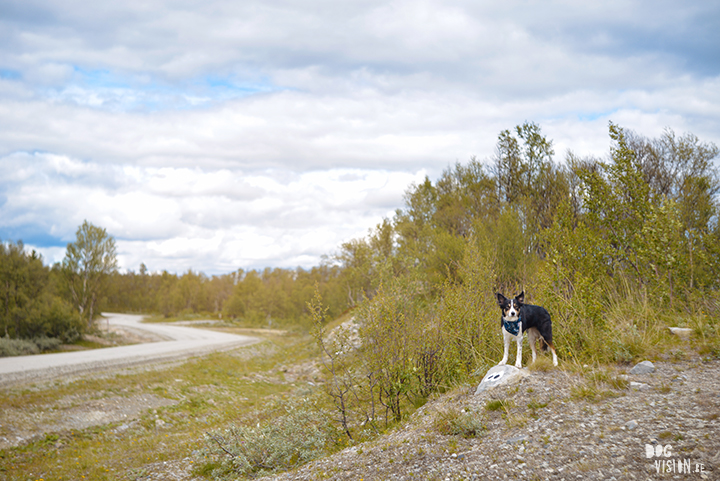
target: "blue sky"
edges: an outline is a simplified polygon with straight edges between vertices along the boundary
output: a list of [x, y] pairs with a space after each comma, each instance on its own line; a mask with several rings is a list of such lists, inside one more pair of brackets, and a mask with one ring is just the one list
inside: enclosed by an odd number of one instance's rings
[[348, 239], [361, 236], [400, 206], [409, 183], [436, 178], [450, 163], [492, 159], [498, 133], [528, 120], [538, 123], [554, 144], [558, 162], [571, 150], [578, 156], [607, 154], [609, 120], [652, 138], [668, 127], [680, 134], [691, 131], [703, 141], [720, 144], [720, 3], [703, 1], [526, 2], [323, 0], [301, 1], [207, 1], [200, 4], [159, 1], [98, 2], [26, 0], [0, 0], [0, 240], [21, 240], [42, 253], [47, 262], [59, 261], [83, 219], [105, 228], [116, 238], [121, 268], [137, 270], [142, 261], [152, 270], [183, 272], [190, 268], [215, 275], [241, 268], [313, 266]]

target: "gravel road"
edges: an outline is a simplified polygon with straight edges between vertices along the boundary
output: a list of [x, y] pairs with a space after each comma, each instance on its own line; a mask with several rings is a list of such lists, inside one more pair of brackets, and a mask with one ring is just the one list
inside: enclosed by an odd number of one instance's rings
[[208, 352], [228, 349], [257, 342], [257, 338], [202, 329], [162, 324], [141, 324], [142, 316], [105, 313], [109, 327], [142, 333], [157, 341], [141, 344], [71, 352], [0, 358], [0, 387], [9, 385], [53, 379], [58, 377], [134, 366], [161, 361], [170, 361], [204, 354]]

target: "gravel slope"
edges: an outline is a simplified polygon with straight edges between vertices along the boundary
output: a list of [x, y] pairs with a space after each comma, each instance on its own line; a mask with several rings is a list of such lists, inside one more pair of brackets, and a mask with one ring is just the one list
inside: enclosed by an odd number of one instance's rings
[[[343, 480], [469, 480], [478, 479], [562, 480], [628, 480], [697, 479], [720, 480], [720, 360], [707, 362], [655, 363], [656, 372], [643, 375], [628, 375], [619, 386], [604, 385], [585, 391], [591, 373], [578, 374], [560, 370], [533, 372], [514, 386], [497, 388], [475, 396], [474, 390], [460, 390], [430, 402], [415, 412], [403, 427], [374, 441], [350, 448], [292, 471], [263, 479], [293, 481], [322, 479]], [[448, 412], [456, 416], [468, 415], [480, 418], [486, 428], [476, 437], [465, 438], [459, 435], [442, 435], [438, 429], [438, 417]], [[510, 401], [509, 408], [490, 412], [486, 407], [489, 401], [498, 399]], [[647, 445], [664, 447], [662, 456], [647, 457]]]

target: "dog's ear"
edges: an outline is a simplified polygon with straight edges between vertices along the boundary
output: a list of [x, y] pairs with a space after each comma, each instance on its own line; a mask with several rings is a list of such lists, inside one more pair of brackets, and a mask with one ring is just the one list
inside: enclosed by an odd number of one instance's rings
[[517, 295], [515, 299], [521, 304], [524, 303], [524, 291], [521, 292], [521, 293]]
[[500, 293], [496, 293], [497, 301], [499, 306], [502, 307], [506, 303], [508, 299]]

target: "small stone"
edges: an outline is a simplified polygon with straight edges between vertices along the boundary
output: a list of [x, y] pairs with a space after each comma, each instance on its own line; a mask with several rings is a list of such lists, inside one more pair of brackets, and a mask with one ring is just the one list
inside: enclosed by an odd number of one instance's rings
[[123, 424], [115, 428], [115, 432], [123, 432], [128, 429], [129, 429], [130, 425], [128, 424]]
[[634, 375], [653, 373], [655, 370], [653, 363], [649, 361], [644, 361], [637, 364], [630, 370], [630, 374], [636, 374]]
[[644, 383], [634, 382], [631, 381], [630, 384], [631, 389], [640, 390], [648, 389], [649, 387], [649, 385]]
[[638, 424], [636, 420], [631, 420], [626, 423], [625, 426], [628, 430], [634, 430], [636, 427], [637, 429]]
[[507, 444], [514, 444], [526, 441], [530, 438], [526, 435], [522, 435], [515, 437], [511, 438], [506, 441]]
[[672, 334], [679, 336], [677, 337], [685, 338], [689, 338], [692, 334], [693, 330], [689, 328], [671, 327], [669, 327], [669, 331], [670, 330]]

